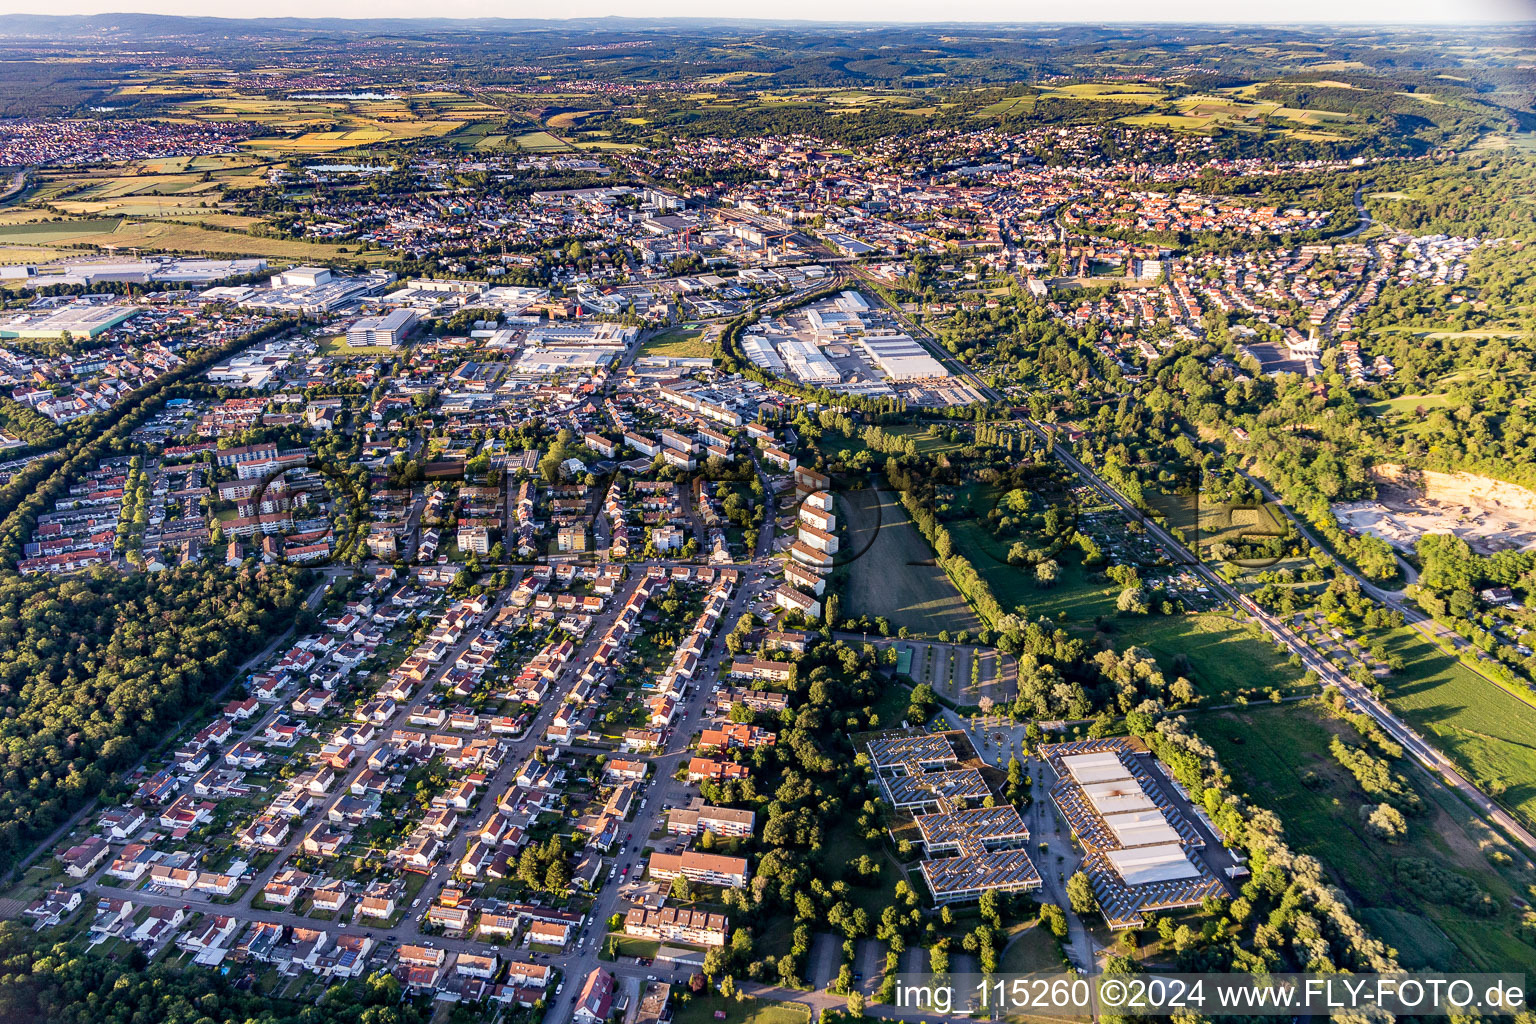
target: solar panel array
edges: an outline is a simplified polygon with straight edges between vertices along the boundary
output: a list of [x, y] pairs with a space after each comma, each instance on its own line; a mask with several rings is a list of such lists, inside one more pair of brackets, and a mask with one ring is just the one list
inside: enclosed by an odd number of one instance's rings
[[1197, 905], [1210, 896], [1225, 894], [1225, 886], [1193, 852], [1205, 846], [1203, 837], [1170, 800], [1156, 772], [1139, 755], [1142, 748], [1125, 738], [1105, 738], [1041, 746], [1041, 755], [1058, 775], [1050, 794], [1085, 853], [1083, 865], [1107, 922], [1116, 930], [1144, 924], [1145, 912]]

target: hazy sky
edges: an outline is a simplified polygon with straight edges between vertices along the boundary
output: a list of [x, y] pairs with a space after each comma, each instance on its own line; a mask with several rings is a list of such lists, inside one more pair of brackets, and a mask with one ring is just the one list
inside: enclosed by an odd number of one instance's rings
[[728, 17], [793, 20], [891, 22], [959, 21], [1004, 23], [1119, 22], [1251, 22], [1272, 23], [1329, 22], [1432, 22], [1456, 24], [1536, 19], [1536, 0], [1074, 0], [844, 0], [750, 0], [728, 5], [711, 0], [569, 0], [555, 4], [516, 0], [440, 0], [426, 5], [417, 0], [270, 0], [240, 4], [217, 0], [0, 0], [0, 13], [83, 14], [137, 12], [224, 17], [426, 17], [590, 18], [613, 15], [636, 17]]

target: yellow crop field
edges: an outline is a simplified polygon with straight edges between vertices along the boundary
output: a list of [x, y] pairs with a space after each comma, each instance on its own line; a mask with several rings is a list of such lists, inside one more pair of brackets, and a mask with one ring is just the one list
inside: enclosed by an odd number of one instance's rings
[[[340, 247], [294, 239], [257, 237], [241, 233], [213, 230], [170, 218], [146, 221], [95, 218], [54, 222], [37, 221], [0, 223], [0, 247], [8, 243], [31, 249], [40, 249], [51, 243], [198, 253], [225, 253], [307, 261], [325, 262], [360, 258], [355, 254], [342, 252]], [[12, 258], [6, 260], [17, 262], [36, 257]], [[215, 215], [199, 217], [214, 223]]]
[[402, 122], [384, 122], [377, 125], [340, 130], [306, 132], [294, 138], [276, 137], [250, 139], [240, 145], [254, 152], [324, 153], [376, 144], [447, 135], [463, 126], [463, 121], [435, 121], [418, 120]]
[[568, 129], [572, 127], [580, 120], [592, 114], [602, 112], [598, 110], [588, 110], [584, 111], [567, 111], [554, 115], [546, 122], [548, 127], [556, 129]]
[[546, 131], [537, 131], [517, 136], [514, 140], [520, 149], [530, 152], [558, 152], [567, 151], [572, 147], [556, 136]]

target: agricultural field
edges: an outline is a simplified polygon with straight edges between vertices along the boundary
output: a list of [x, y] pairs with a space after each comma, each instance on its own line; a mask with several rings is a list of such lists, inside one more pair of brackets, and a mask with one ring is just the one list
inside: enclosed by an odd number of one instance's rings
[[[1399, 845], [1389, 845], [1365, 832], [1358, 808], [1367, 802], [1354, 779], [1328, 752], [1330, 735], [1354, 739], [1353, 728], [1330, 718], [1311, 702], [1198, 714], [1192, 718], [1197, 731], [1213, 748], [1238, 787], [1256, 802], [1278, 812], [1296, 852], [1318, 856], [1348, 892], [1367, 924], [1394, 948], [1408, 968], [1498, 970], [1536, 967], [1536, 950], [1514, 937], [1512, 899], [1526, 897], [1526, 887], [1536, 876], [1518, 866], [1526, 862], [1511, 845], [1485, 826], [1452, 794], [1435, 785], [1417, 769], [1407, 768], [1426, 803], [1426, 813], [1409, 817], [1409, 834]], [[1495, 898], [1496, 917], [1476, 917], [1461, 908], [1421, 899], [1397, 883], [1393, 866], [1405, 857], [1424, 859], [1470, 879]]]
[[1388, 703], [1483, 789], [1529, 825], [1536, 825], [1536, 708], [1482, 677], [1411, 628], [1405, 627], [1388, 634], [1387, 647], [1404, 658], [1404, 670], [1384, 680]]
[[374, 145], [404, 142], [424, 138], [434, 138], [449, 134], [461, 126], [462, 122], [450, 121], [413, 121], [386, 125], [382, 124], [336, 131], [309, 131], [292, 138], [257, 138], [242, 144], [254, 152], [271, 153], [320, 154]]
[[127, 86], [120, 91], [121, 97], [156, 97], [171, 116], [208, 121], [238, 120], [257, 124], [272, 134], [251, 139], [242, 145], [253, 154], [318, 154], [371, 145], [396, 143], [447, 135], [478, 119], [504, 116], [504, 112], [458, 93], [435, 92], [364, 95], [297, 95], [285, 98], [247, 95], [228, 88], [209, 89], [159, 84]]
[[0, 266], [43, 263], [57, 259], [64, 254], [64, 250], [36, 246], [0, 244]]
[[59, 243], [74, 244], [85, 238], [113, 233], [123, 222], [118, 218], [93, 218], [50, 221], [40, 220], [16, 221], [0, 221], [0, 244], [40, 244]]
[[1043, 90], [1037, 99], [1063, 98], [1121, 103], [1150, 104], [1165, 97], [1165, 91], [1156, 85], [1136, 83], [1102, 82], [1087, 82], [1067, 85]]
[[518, 149], [528, 152], [535, 153], [568, 152], [572, 147], [553, 133], [545, 131], [535, 131], [519, 135], [512, 139]]
[[328, 262], [362, 258], [355, 254], [344, 253], [338, 246], [293, 239], [258, 237], [241, 232], [213, 230], [172, 219], [136, 220], [116, 218], [83, 218], [52, 222], [48, 221], [0, 222], [0, 246], [18, 244], [27, 246], [46, 245], [137, 247], [172, 252], [248, 255], [300, 261]]
[[1037, 97], [1033, 95], [1010, 97], [990, 104], [982, 108], [973, 115], [976, 119], [995, 118], [1002, 117], [1012, 114], [1027, 114], [1034, 110]]
[[846, 525], [842, 558], [852, 559], [837, 570], [842, 586], [842, 615], [883, 617], [918, 634], [934, 635], [943, 630], [977, 632], [982, 624], [938, 564], [926, 540], [921, 536], [894, 494], [877, 488], [843, 492], [838, 495], [838, 513]]

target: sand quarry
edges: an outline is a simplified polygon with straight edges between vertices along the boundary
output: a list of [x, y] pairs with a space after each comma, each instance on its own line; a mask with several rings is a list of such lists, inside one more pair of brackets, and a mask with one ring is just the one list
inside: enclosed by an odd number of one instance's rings
[[1475, 552], [1487, 554], [1502, 550], [1536, 548], [1536, 493], [1512, 484], [1468, 473], [1451, 474], [1384, 464], [1373, 471], [1378, 483], [1377, 500], [1336, 504], [1333, 508], [1341, 523], [1360, 532], [1376, 535], [1402, 550], [1411, 550], [1419, 538], [1430, 533], [1451, 533], [1464, 539]]

